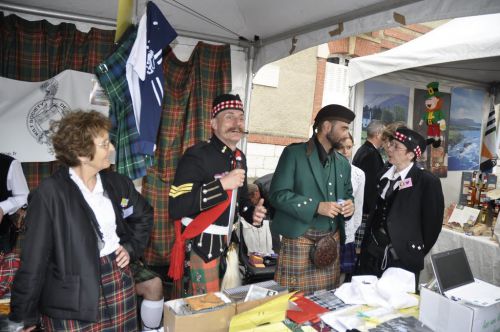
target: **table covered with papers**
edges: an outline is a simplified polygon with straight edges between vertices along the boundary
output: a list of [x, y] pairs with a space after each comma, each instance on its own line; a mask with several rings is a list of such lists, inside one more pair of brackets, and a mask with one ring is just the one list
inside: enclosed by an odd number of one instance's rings
[[[311, 294], [289, 293], [273, 281], [243, 286], [216, 294], [222, 301], [212, 296], [201, 295], [197, 300], [176, 299], [165, 303], [165, 331], [192, 332], [192, 326], [203, 326], [203, 331], [211, 332], [240, 331], [250, 332], [285, 331], [323, 332], [334, 331], [344, 331], [355, 328], [361, 331], [430, 331], [418, 319], [418, 296], [407, 293], [407, 289], [414, 289], [414, 280], [394, 274], [382, 282], [374, 276], [358, 276], [353, 278], [353, 282], [344, 284], [336, 290], [322, 290]], [[216, 303], [217, 307], [199, 310], [193, 310], [201, 303]], [[399, 284], [394, 280], [406, 280]], [[354, 301], [343, 301], [347, 297]], [[258, 298], [259, 293], [262, 298]]]

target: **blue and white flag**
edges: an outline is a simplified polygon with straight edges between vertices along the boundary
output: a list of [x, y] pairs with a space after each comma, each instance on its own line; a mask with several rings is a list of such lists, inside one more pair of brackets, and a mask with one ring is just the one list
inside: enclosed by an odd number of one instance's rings
[[176, 32], [169, 23], [160, 10], [151, 0], [147, 5], [147, 35], [146, 58], [146, 75], [144, 80], [140, 81], [141, 105], [139, 129], [140, 135], [140, 149], [143, 154], [153, 155], [160, 122], [164, 92], [163, 88], [164, 84], [163, 68], [162, 64], [163, 56], [163, 49], [173, 41], [177, 36]]
[[496, 133], [496, 123], [495, 112], [493, 98], [494, 97], [490, 97], [490, 108], [482, 142], [481, 155], [480, 170], [483, 172], [492, 172], [493, 167], [496, 165], [497, 158]]

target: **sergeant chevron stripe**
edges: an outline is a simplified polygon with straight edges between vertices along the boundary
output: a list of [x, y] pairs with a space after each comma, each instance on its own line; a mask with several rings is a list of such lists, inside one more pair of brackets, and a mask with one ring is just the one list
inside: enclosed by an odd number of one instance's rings
[[169, 196], [175, 198], [183, 194], [184, 194], [188, 193], [192, 191], [193, 183], [187, 183], [177, 186], [172, 185], [169, 194]]

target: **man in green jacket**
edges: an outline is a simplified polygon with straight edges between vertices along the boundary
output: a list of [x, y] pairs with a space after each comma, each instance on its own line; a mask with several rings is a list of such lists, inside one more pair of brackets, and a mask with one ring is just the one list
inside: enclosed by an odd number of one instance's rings
[[[318, 112], [313, 127], [315, 133], [308, 142], [289, 145], [283, 151], [273, 178], [270, 191], [270, 201], [275, 210], [271, 229], [283, 236], [278, 264], [275, 276], [275, 281], [291, 290], [300, 290], [309, 293], [322, 289], [332, 289], [338, 286], [340, 273], [339, 264], [339, 246], [345, 239], [345, 223], [354, 211], [350, 169], [350, 165], [347, 159], [335, 151], [334, 147], [344, 138], [348, 137], [349, 125], [355, 116], [352, 111], [342, 105], [327, 105]], [[310, 257], [316, 241], [326, 236], [333, 237], [336, 241], [328, 254], [334, 256], [326, 261], [333, 259], [333, 263], [323, 266], [315, 265]]]

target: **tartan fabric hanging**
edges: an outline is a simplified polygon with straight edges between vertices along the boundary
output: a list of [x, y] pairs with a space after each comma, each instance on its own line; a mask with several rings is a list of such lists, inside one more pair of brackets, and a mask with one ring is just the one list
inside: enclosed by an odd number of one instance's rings
[[142, 190], [144, 195], [153, 206], [155, 213], [155, 221], [150, 243], [145, 252], [145, 259], [147, 264], [160, 266], [169, 263], [169, 254], [175, 240], [173, 223], [168, 223], [168, 195], [178, 161], [186, 149], [198, 142], [208, 139], [211, 133], [210, 126], [211, 111], [213, 99], [218, 95], [230, 91], [231, 87], [231, 72], [230, 45], [212, 45], [200, 42], [196, 46], [187, 62], [182, 62], [178, 60], [173, 52], [169, 52], [164, 59], [165, 93], [163, 109], [156, 152], [153, 167], [149, 168], [147, 176], [144, 178]]
[[[58, 25], [54, 25], [44, 20], [36, 21], [29, 21], [14, 15], [4, 16], [3, 12], [0, 12], [0, 67], [0, 76], [12, 79], [33, 82], [44, 81], [56, 75], [65, 70], [69, 69], [92, 73], [95, 67], [113, 49], [114, 30], [102, 30], [93, 28], [87, 33], [77, 30], [75, 24], [62, 23]], [[44, 162], [42, 163], [23, 163], [23, 169], [30, 189], [36, 188], [41, 180], [51, 175], [56, 166], [56, 162]]]
[[137, 28], [132, 28], [126, 31], [119, 45], [115, 51], [101, 63], [96, 68], [95, 73], [98, 78], [101, 85], [108, 95], [110, 103], [109, 116], [112, 122], [112, 128], [110, 137], [116, 148], [116, 171], [129, 177], [132, 179], [136, 179], [146, 175], [146, 168], [152, 165], [151, 159], [140, 153], [138, 148], [140, 137], [137, 127], [129, 88], [126, 77], [126, 63], [135, 40], [137, 33]]

